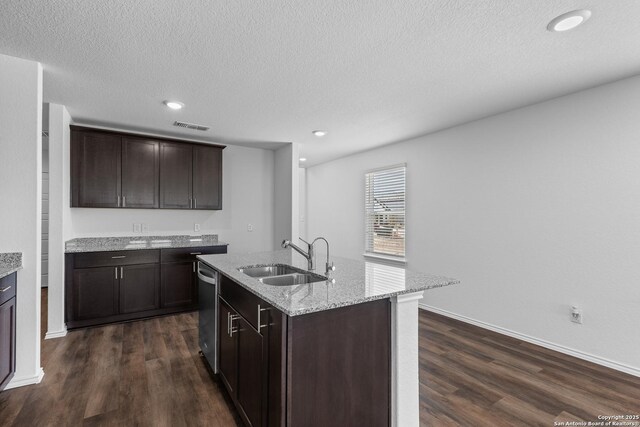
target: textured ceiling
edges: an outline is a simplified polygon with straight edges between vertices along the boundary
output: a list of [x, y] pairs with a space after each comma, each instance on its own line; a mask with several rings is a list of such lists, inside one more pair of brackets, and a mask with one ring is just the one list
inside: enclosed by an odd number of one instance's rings
[[[462, 1], [448, 0], [298, 1], [288, 0], [256, 1], [160, 0], [118, 1], [2, 0], [0, 7], [0, 53], [40, 61], [45, 68], [45, 100], [66, 105], [73, 119], [80, 122], [223, 142], [273, 147], [276, 142], [294, 141], [301, 144], [300, 153], [313, 164], [362, 150], [412, 137], [628, 76], [640, 72], [640, 2], [636, 0], [600, 1], [537, 0], [533, 1], [493, 0]], [[546, 31], [546, 24], [555, 16], [580, 7], [593, 10], [592, 18], [574, 31], [559, 34]], [[175, 119], [212, 126], [207, 134], [170, 126]], [[187, 104], [181, 112], [170, 111], [161, 104], [164, 99], [176, 99]], [[310, 133], [315, 129], [328, 129], [328, 136], [319, 139]]]

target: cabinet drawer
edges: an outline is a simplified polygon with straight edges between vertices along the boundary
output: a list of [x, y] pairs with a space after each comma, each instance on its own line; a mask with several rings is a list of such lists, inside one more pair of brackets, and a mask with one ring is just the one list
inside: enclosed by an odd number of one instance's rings
[[12, 298], [16, 295], [16, 279], [17, 273], [13, 273], [1, 279], [0, 280], [0, 304], [5, 302]]
[[[255, 295], [224, 275], [220, 275], [220, 288], [219, 292], [221, 297], [228, 303], [258, 331], [258, 306], [263, 309], [270, 308], [268, 304]], [[268, 317], [264, 310], [261, 314], [261, 321], [263, 325], [266, 324]]]
[[197, 255], [227, 253], [227, 247], [223, 245], [221, 246], [197, 247], [181, 248], [161, 249], [161, 263], [183, 262], [194, 261]]
[[85, 268], [111, 266], [119, 266], [137, 264], [141, 264], [158, 263], [160, 259], [160, 250], [132, 250], [130, 251], [96, 252], [76, 254], [74, 260], [74, 268]]

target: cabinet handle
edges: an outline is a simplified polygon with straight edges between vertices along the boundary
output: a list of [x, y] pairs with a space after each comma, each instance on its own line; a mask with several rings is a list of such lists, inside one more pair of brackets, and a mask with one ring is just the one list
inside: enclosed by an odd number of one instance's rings
[[120, 267], [120, 279], [123, 279], [123, 267]]
[[126, 196], [122, 196], [122, 207], [126, 207]]
[[196, 263], [195, 261], [191, 264], [193, 264], [193, 271], [195, 274], [196, 270]]
[[117, 207], [120, 207], [120, 197], [118, 194], [117, 199]]
[[193, 206], [192, 200], [193, 199], [189, 198], [189, 208], [192, 209], [192, 204]]
[[2, 289], [0, 289], [0, 292], [4, 293], [5, 292], [9, 290], [10, 288], [11, 290], [11, 286], [8, 286]]
[[126, 258], [126, 256], [113, 256], [110, 258], [115, 259], [119, 259]]
[[230, 337], [230, 312], [227, 312], [227, 333]]
[[197, 198], [194, 198], [194, 208], [197, 209]]
[[200, 255], [203, 253], [201, 252], [191, 252], [190, 255]]
[[240, 319], [242, 317], [239, 315], [230, 315], [229, 320], [230, 318], [229, 336], [232, 337], [235, 332], [238, 332], [239, 328], [234, 328], [233, 325], [233, 321], [236, 320]]
[[118, 277], [118, 268], [116, 267], [114, 268], [115, 272], [115, 278], [117, 281]]
[[258, 333], [260, 333], [262, 327], [266, 327], [268, 326], [268, 322], [266, 325], [262, 325], [261, 322], [261, 312], [269, 310], [269, 308], [261, 308], [261, 306], [259, 303], [257, 306], [257, 312], [258, 316], [257, 317]]

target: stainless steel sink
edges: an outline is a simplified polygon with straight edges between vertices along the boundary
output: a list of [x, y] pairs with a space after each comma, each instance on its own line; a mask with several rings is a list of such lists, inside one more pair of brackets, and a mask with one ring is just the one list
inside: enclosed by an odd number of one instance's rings
[[291, 274], [277, 276], [265, 277], [258, 279], [264, 284], [275, 286], [289, 286], [313, 283], [316, 282], [326, 281], [328, 279], [326, 277], [311, 273], [295, 273]]
[[277, 276], [285, 275], [295, 273], [304, 273], [304, 270], [298, 269], [294, 267], [284, 264], [274, 264], [276, 265], [258, 266], [250, 266], [239, 268], [238, 270], [243, 273], [251, 277], [258, 278]]

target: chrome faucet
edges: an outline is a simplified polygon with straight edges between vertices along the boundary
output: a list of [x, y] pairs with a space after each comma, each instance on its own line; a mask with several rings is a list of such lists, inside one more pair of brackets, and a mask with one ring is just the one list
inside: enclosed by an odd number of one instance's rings
[[307, 251], [305, 251], [296, 245], [292, 243], [286, 239], [282, 241], [282, 247], [285, 248], [290, 247], [299, 253], [308, 260], [308, 270], [312, 272], [315, 268], [314, 257], [314, 245], [317, 240], [322, 240], [326, 242], [327, 248], [326, 272], [327, 276], [330, 272], [335, 270], [335, 266], [329, 260], [329, 244], [327, 240], [323, 237], [317, 237], [312, 243], [306, 242], [303, 238], [298, 238], [307, 245]]
[[314, 270], [314, 263], [313, 256], [314, 254], [313, 249], [313, 245], [307, 242], [301, 238], [298, 238], [307, 245], [308, 249], [306, 252], [302, 249], [288, 240], [286, 239], [282, 241], [282, 247], [285, 248], [290, 247], [307, 259], [308, 263], [308, 270]]
[[327, 256], [325, 266], [325, 273], [328, 277], [331, 271], [335, 271], [335, 267], [333, 263], [331, 262], [330, 264], [329, 247], [329, 243], [326, 238], [322, 237], [318, 237], [310, 244], [312, 248], [315, 243], [315, 242], [319, 240], [323, 240], [326, 244], [327, 250]]

